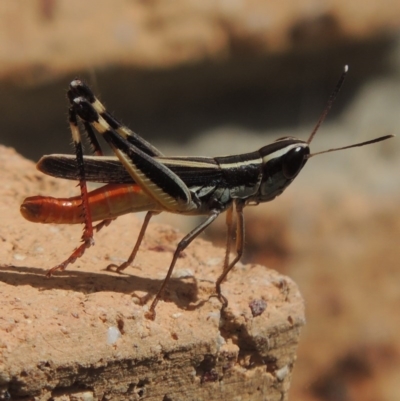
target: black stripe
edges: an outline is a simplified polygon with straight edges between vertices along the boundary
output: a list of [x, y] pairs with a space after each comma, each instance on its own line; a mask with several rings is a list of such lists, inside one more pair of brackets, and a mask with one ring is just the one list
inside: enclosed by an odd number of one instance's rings
[[[188, 187], [198, 186], [202, 186], [206, 185], [210, 186], [225, 185], [223, 174], [216, 161], [212, 158], [200, 157], [171, 157], [169, 158], [159, 158], [160, 162], [164, 164], [182, 179]], [[189, 165], [185, 165], [185, 162], [194, 162], [203, 164], [203, 167], [193, 167]], [[173, 163], [177, 161], [177, 165]]]
[[129, 143], [133, 145], [145, 153], [150, 156], [162, 156], [162, 153], [157, 150], [159, 149], [157, 149], [137, 134], [130, 130], [129, 129], [130, 134], [126, 139]]
[[71, 107], [73, 106], [69, 107], [68, 112], [69, 122], [75, 126], [77, 126], [77, 116], [75, 111], [73, 107]]
[[103, 151], [102, 150], [99, 142], [92, 127], [91, 126], [89, 122], [83, 121], [83, 124], [92, 149], [92, 152], [98, 156], [102, 156], [103, 155]]
[[129, 132], [126, 138], [127, 141], [135, 146], [142, 151], [150, 156], [161, 156], [162, 154], [152, 145], [146, 141], [140, 136], [132, 131], [121, 123], [113, 116], [109, 112], [105, 112], [100, 114], [108, 124], [115, 130], [119, 128], [123, 128]]
[[153, 158], [139, 149], [136, 148], [114, 131], [108, 131], [103, 134], [106, 141], [127, 155], [131, 160], [133, 165], [145, 175], [150, 180], [166, 193], [176, 199], [180, 199], [186, 202], [190, 202], [186, 193], [176, 181], [173, 173], [166, 167], [159, 163]]
[[111, 128], [116, 129], [120, 128], [121, 127], [121, 123], [116, 120], [112, 115], [107, 112], [102, 112], [104, 113], [100, 113], [101, 117], [109, 124]]
[[241, 186], [253, 187], [258, 184], [262, 166], [259, 152], [253, 152], [245, 154], [221, 157], [216, 157], [215, 159], [220, 166], [223, 174], [227, 183], [227, 188], [230, 189]]
[[[75, 149], [76, 153], [76, 157], [78, 168], [78, 178], [80, 183], [81, 189], [84, 184], [86, 180], [84, 165], [83, 158], [83, 151], [81, 142], [78, 143], [74, 141]], [[82, 201], [83, 203], [83, 199], [82, 197]]]

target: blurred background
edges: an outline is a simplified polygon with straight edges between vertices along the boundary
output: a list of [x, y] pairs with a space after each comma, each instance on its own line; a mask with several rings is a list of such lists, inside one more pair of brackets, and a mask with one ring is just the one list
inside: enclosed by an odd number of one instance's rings
[[[254, 151], [280, 137], [289, 135], [307, 139], [346, 63], [350, 69], [344, 87], [331, 112], [312, 143], [313, 152], [366, 140], [389, 133], [398, 137], [375, 145], [316, 157], [310, 160], [300, 175], [282, 196], [271, 203], [246, 209], [246, 263], [262, 263], [287, 275], [297, 282], [305, 300], [307, 323], [302, 333], [291, 389], [291, 400], [362, 401], [400, 400], [400, 219], [399, 215], [400, 127], [400, 3], [392, 0], [342, 1], [301, 0], [296, 2], [244, 0], [163, 1], [159, 0], [2, 0], [0, 4], [0, 143], [14, 149], [35, 162], [44, 154], [73, 152], [68, 129], [66, 91], [71, 80], [76, 77], [84, 78], [115, 115], [167, 155], [193, 155], [216, 156]], [[197, 221], [173, 215], [158, 217], [186, 233]], [[225, 244], [223, 217], [207, 231], [206, 236], [217, 244]]]

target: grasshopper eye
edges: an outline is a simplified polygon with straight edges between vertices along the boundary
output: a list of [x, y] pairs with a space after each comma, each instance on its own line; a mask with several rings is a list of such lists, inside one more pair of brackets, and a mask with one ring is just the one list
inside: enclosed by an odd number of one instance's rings
[[284, 175], [287, 179], [291, 179], [295, 177], [303, 167], [307, 160], [305, 157], [309, 152], [309, 147], [302, 147], [300, 146], [291, 150], [286, 154], [282, 158], [282, 171]]

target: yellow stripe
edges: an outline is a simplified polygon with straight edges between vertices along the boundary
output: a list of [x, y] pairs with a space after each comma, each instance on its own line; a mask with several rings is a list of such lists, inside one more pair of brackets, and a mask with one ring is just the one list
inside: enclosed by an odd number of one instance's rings
[[[166, 158], [162, 157], [164, 158], [154, 158], [156, 159], [162, 163], [167, 166], [180, 166], [184, 167], [203, 168], [207, 168], [213, 170], [217, 170], [220, 168], [219, 165], [215, 164], [211, 162], [209, 163], [205, 162], [193, 161], [189, 159], [185, 160], [178, 160]], [[214, 160], [212, 159], [210, 158], [210, 160]]]
[[284, 155], [293, 149], [300, 148], [298, 147], [304, 148], [308, 147], [308, 145], [303, 143], [298, 143], [290, 145], [289, 145], [283, 148], [265, 156], [262, 159], [264, 164], [271, 160], [275, 158], [278, 158]]

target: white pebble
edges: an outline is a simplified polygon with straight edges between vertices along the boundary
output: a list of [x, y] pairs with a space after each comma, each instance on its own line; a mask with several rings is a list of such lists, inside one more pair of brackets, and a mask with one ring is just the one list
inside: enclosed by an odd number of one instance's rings
[[114, 344], [121, 336], [121, 333], [117, 327], [113, 326], [112, 326], [108, 328], [107, 333], [107, 344], [110, 345]]
[[19, 261], [23, 261], [26, 257], [25, 255], [19, 254], [17, 253], [13, 255], [14, 259]]

